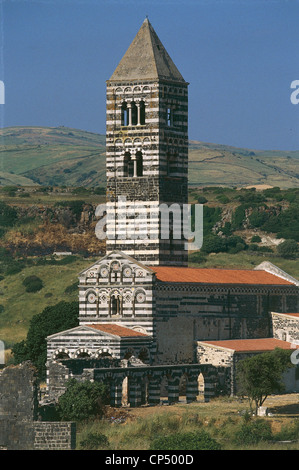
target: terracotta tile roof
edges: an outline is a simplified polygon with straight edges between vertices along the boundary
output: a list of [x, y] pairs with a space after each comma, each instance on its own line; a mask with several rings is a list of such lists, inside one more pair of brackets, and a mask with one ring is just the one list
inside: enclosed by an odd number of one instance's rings
[[287, 349], [295, 349], [299, 348], [299, 345], [295, 345], [292, 343], [280, 340], [273, 338], [264, 338], [260, 339], [239, 339], [233, 340], [211, 341], [202, 341], [200, 342], [216, 346], [233, 350], [237, 352], [264, 352], [273, 350], [276, 348]]
[[[280, 314], [282, 315], [286, 315], [295, 317], [299, 317], [299, 313], [287, 313], [284, 312]], [[274, 312], [272, 313], [276, 313], [278, 312]]]
[[156, 273], [157, 279], [164, 282], [200, 283], [209, 284], [240, 284], [263, 285], [293, 285], [291, 282], [268, 272], [260, 270], [219, 269], [179, 267], [154, 266], [150, 268]]
[[149, 337], [149, 335], [142, 333], [132, 329], [115, 324], [110, 323], [108, 324], [88, 324], [87, 326], [103, 332], [121, 337]]

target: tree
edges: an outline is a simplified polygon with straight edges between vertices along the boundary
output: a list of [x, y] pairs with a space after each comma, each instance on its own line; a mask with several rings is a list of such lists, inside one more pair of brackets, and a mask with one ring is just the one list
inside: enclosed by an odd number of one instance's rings
[[38, 276], [32, 275], [27, 277], [23, 280], [23, 284], [25, 287], [26, 292], [32, 293], [41, 290], [43, 287], [43, 283], [41, 279]]
[[12, 349], [15, 363], [19, 363], [29, 359], [38, 370], [40, 377], [44, 377], [46, 369], [45, 366], [47, 355], [47, 348], [46, 337], [57, 332], [78, 326], [78, 319], [79, 309], [78, 302], [66, 302], [62, 301], [55, 305], [47, 307], [39, 314], [33, 316], [30, 323], [26, 339], [15, 345]]
[[258, 354], [249, 358], [240, 361], [237, 365], [237, 373], [238, 395], [248, 396], [251, 411], [252, 409], [252, 405], [255, 404], [255, 413], [264, 402], [269, 395], [275, 393], [280, 393], [284, 391], [284, 385], [282, 381], [282, 373], [290, 367], [292, 367], [292, 364], [290, 360], [290, 350], [283, 350], [277, 347], [274, 351]]
[[209, 235], [205, 237], [204, 236], [203, 245], [201, 251], [205, 253], [210, 253], [214, 252], [216, 253], [224, 251], [226, 251], [226, 244], [225, 240], [220, 237], [216, 235]]
[[299, 252], [298, 248], [298, 244], [296, 240], [288, 239], [278, 245], [277, 250], [280, 255], [285, 258], [296, 258]]
[[99, 382], [92, 382], [88, 381], [82, 382], [78, 382], [74, 379], [71, 379], [67, 384], [66, 392], [59, 397], [57, 408], [59, 414], [63, 420], [76, 421], [81, 421], [93, 417], [102, 417], [105, 405], [109, 404], [109, 385]]
[[0, 204], [0, 226], [6, 227], [10, 227], [14, 225], [18, 219], [18, 215], [16, 209], [12, 207], [1, 201]]

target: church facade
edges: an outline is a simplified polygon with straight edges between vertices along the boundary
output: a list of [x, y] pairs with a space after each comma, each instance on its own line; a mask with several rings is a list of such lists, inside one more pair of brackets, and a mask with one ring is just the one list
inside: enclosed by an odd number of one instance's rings
[[[57, 388], [57, 381], [63, 383], [62, 377], [71, 376], [82, 377], [83, 370], [93, 380], [110, 380], [113, 398], [112, 403], [117, 406], [121, 404], [123, 378], [131, 379], [131, 406], [137, 406], [146, 394], [140, 384], [147, 382], [151, 403], [158, 403], [162, 379], [168, 377], [168, 393], [172, 401], [178, 399], [180, 377], [185, 376], [189, 401], [196, 399], [198, 388], [198, 375], [203, 374], [205, 378], [205, 396], [211, 396], [211, 390], [218, 389], [233, 391], [230, 369], [234, 361], [234, 353], [250, 354], [273, 349], [279, 345], [291, 351], [299, 337], [299, 319], [293, 312], [299, 312], [299, 282], [270, 263], [264, 263], [252, 270], [188, 268], [188, 253], [185, 240], [174, 237], [176, 220], [171, 219], [168, 237], [161, 237], [159, 206], [175, 204], [180, 208], [188, 202], [188, 86], [166, 51], [147, 18], [107, 84], [107, 228], [106, 255], [79, 274], [79, 326], [47, 337], [49, 395], [55, 390], [61, 393], [63, 386]], [[136, 211], [146, 216], [152, 214], [146, 238], [136, 231]], [[111, 360], [108, 367], [103, 367], [103, 359]], [[261, 341], [253, 345], [252, 340]]]

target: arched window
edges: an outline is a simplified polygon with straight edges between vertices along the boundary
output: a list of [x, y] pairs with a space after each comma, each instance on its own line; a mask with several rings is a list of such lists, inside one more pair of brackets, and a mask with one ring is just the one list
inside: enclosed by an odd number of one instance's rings
[[138, 118], [137, 107], [134, 101], [133, 103], [132, 101], [131, 106], [131, 124], [134, 126], [138, 124]]
[[116, 297], [112, 297], [111, 300], [111, 313], [112, 317], [114, 315], [118, 315], [119, 309], [119, 299]]
[[140, 125], [145, 125], [145, 105], [144, 101], [141, 101], [140, 104]]
[[168, 127], [174, 126], [173, 125], [173, 111], [171, 107], [167, 107], [166, 114], [166, 123]]
[[129, 124], [129, 110], [126, 102], [123, 102], [121, 109], [121, 125], [124, 126], [128, 126]]
[[130, 152], [125, 152], [124, 159], [124, 176], [127, 177], [133, 177], [134, 175], [134, 163], [132, 159], [131, 160], [131, 156]]
[[136, 176], [143, 176], [143, 162], [142, 151], [141, 153], [140, 151], [136, 153]]
[[114, 295], [113, 293], [110, 299], [110, 315], [112, 316], [121, 315], [122, 307], [122, 300], [120, 296], [116, 293]]

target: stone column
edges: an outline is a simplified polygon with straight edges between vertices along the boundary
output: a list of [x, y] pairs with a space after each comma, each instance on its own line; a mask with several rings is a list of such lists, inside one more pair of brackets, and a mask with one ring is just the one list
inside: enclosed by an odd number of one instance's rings
[[215, 395], [215, 390], [214, 392], [215, 386], [213, 380], [209, 380], [209, 379], [205, 377], [204, 390], [204, 400], [205, 402], [209, 402], [211, 397], [212, 399]]
[[129, 394], [128, 401], [131, 407], [136, 407], [141, 406], [141, 388], [139, 380], [141, 380], [139, 378], [131, 377], [129, 379]]
[[113, 407], [121, 407], [122, 405], [122, 379], [117, 379], [119, 380], [112, 380], [110, 386], [110, 405]]
[[140, 125], [140, 102], [136, 102], [137, 110], [137, 125]]
[[160, 403], [160, 392], [161, 386], [159, 378], [151, 378], [149, 379], [148, 392], [148, 403], [151, 405], [156, 405]]
[[131, 103], [129, 103], [127, 104], [128, 114], [128, 126], [132, 126], [132, 108]]
[[136, 177], [137, 177], [137, 162], [136, 155], [134, 155], [132, 159], [133, 159], [134, 171], [133, 176]]
[[188, 379], [186, 386], [186, 400], [188, 404], [197, 400], [198, 390], [198, 384], [197, 375], [195, 376], [190, 376]]
[[169, 379], [168, 384], [168, 400], [170, 404], [177, 403], [179, 400], [179, 379], [177, 378], [173, 378], [175, 379]]

